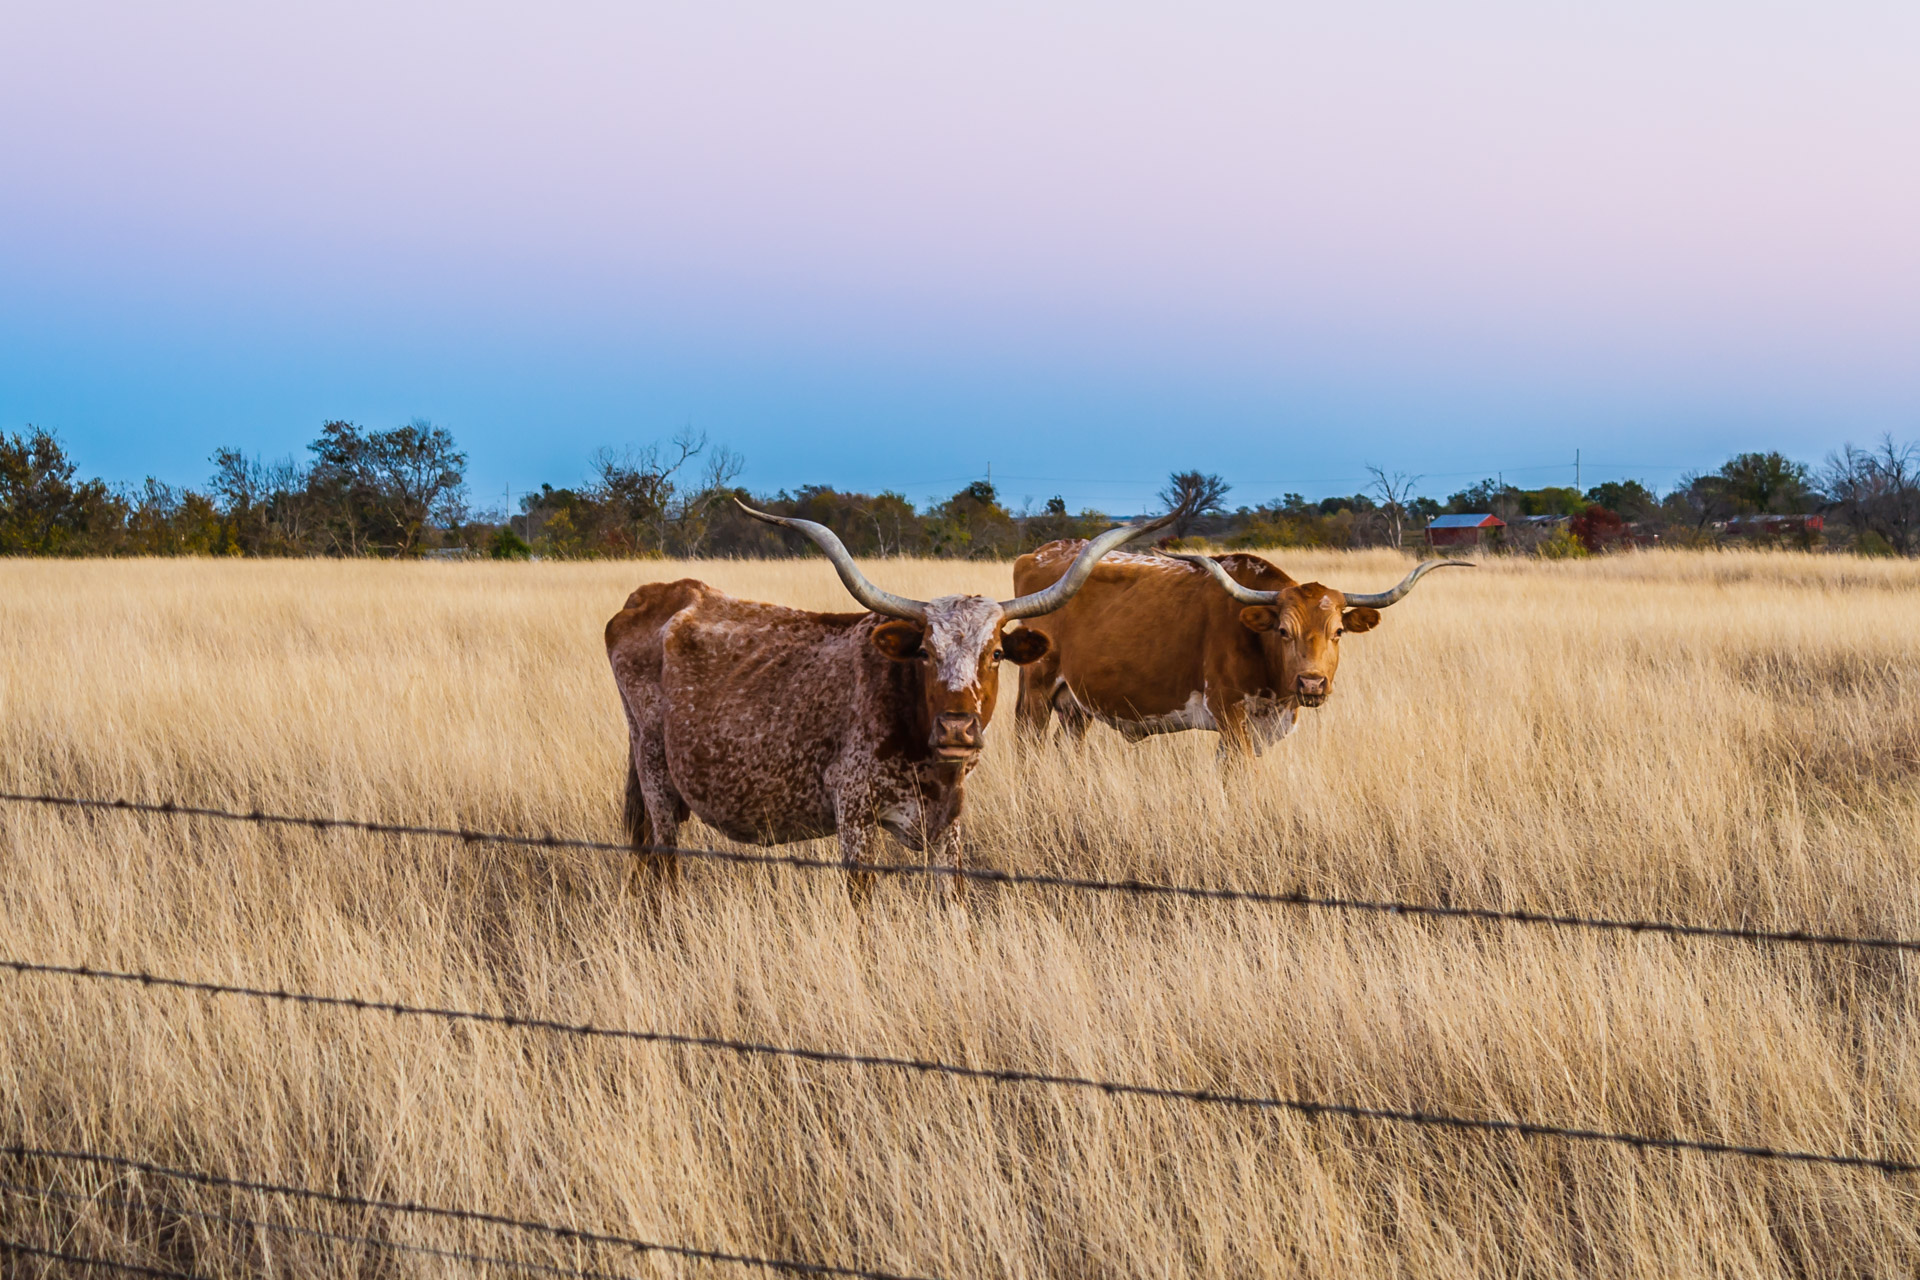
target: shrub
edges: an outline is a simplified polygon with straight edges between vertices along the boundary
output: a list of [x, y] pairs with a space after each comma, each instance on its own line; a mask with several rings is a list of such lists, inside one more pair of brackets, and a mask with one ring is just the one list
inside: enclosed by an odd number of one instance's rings
[[1626, 524], [1619, 515], [1603, 506], [1593, 505], [1570, 521], [1568, 531], [1588, 553], [1597, 553], [1625, 539], [1627, 532]]
[[494, 532], [487, 545], [487, 553], [490, 558], [496, 560], [530, 560], [532, 553], [532, 547], [508, 526], [502, 526]]
[[1584, 558], [1594, 554], [1566, 528], [1559, 528], [1541, 542], [1534, 553], [1545, 559], [1563, 559]]

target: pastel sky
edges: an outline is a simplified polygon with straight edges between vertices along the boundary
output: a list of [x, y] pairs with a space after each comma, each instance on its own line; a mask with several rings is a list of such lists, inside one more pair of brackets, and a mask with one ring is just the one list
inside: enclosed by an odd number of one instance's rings
[[733, 3], [123, 3], [11, 0], [0, 8], [0, 429], [55, 428], [90, 473], [198, 483], [221, 442], [272, 456], [299, 451], [332, 416], [379, 428], [422, 416], [451, 427], [470, 451], [474, 496], [582, 477], [590, 451], [698, 429], [744, 453], [756, 490], [814, 482], [942, 495], [991, 467], [1004, 496], [1133, 510], [1174, 466], [1223, 472], [1241, 499], [1354, 491], [1370, 462], [1424, 475], [1436, 495], [1492, 472], [1528, 484], [1600, 479], [1633, 474], [1661, 486], [1738, 448], [1780, 448], [1813, 462], [1846, 439], [1920, 435], [1920, 3], [1750, 0], [1345, 0], [1341, 3]]

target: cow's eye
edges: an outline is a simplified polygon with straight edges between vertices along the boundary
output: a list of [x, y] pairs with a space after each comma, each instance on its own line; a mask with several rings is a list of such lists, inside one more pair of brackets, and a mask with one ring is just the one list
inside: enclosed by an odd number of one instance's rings
[[1002, 661], [1004, 656], [1004, 651], [1000, 649], [993, 650], [992, 658], [996, 663]]
[[1283, 641], [1290, 641], [1293, 637], [1293, 632], [1288, 628], [1282, 627], [1277, 629], [1277, 637]]

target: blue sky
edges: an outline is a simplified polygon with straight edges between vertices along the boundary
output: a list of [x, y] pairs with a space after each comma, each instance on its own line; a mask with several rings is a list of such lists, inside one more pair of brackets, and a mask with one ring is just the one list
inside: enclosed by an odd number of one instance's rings
[[1920, 433], [1920, 5], [1687, 2], [1260, 5], [571, 4], [115, 5], [14, 0], [0, 19], [0, 429], [55, 428], [91, 473], [197, 482], [218, 443], [272, 456], [299, 451], [330, 416], [379, 427], [422, 416], [451, 427], [469, 450], [474, 495], [582, 477], [589, 452], [697, 429], [743, 453], [756, 489], [820, 482], [936, 496], [987, 470], [1009, 498], [1135, 510], [1173, 467], [1221, 471], [1242, 499], [1355, 490], [1369, 462], [1424, 475], [1436, 495], [1493, 472], [1524, 483], [1570, 482], [1576, 448], [1588, 482], [1630, 474], [1660, 485], [1740, 448], [1780, 448], [1812, 462], [1844, 440]]

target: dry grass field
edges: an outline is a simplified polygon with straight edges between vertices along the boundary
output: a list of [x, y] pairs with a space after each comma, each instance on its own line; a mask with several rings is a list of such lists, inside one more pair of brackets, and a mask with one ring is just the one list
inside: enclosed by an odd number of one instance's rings
[[[1920, 1160], [1920, 1025], [1910, 956], [998, 889], [954, 909], [918, 881], [887, 881], [856, 911], [838, 875], [693, 865], [660, 911], [633, 896], [620, 857], [0, 806], [0, 953], [10, 957], [1172, 1085]], [[480, 1209], [677, 1244], [949, 1277], [1892, 1275], [1920, 1270], [1920, 1177], [1015, 1087], [0, 973], [0, 1144], [92, 1149], [225, 1174]], [[1438, 573], [1347, 649], [1331, 703], [1227, 790], [1205, 733], [1130, 746], [1099, 728], [1086, 755], [1012, 753], [1010, 693], [968, 797], [972, 855], [986, 866], [1590, 914], [1920, 937], [1920, 564], [1733, 553], [1655, 554]], [[0, 561], [0, 787], [617, 838], [625, 735], [599, 630], [638, 581], [693, 574], [738, 594], [811, 607], [847, 607], [823, 561], [785, 563], [460, 565]], [[0, 1156], [0, 1235], [209, 1277], [469, 1275], [473, 1264], [194, 1217], [213, 1212], [628, 1276], [744, 1275], [755, 1271]], [[892, 562], [868, 570], [895, 590], [1010, 592], [1007, 566]], [[1378, 590], [1405, 566], [1377, 553], [1275, 556], [1300, 577]]]

